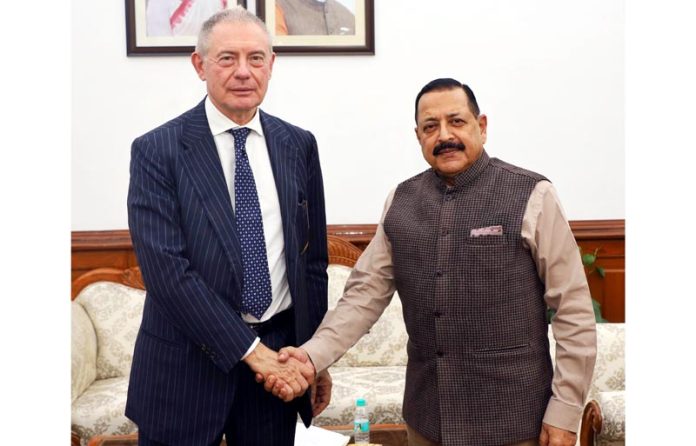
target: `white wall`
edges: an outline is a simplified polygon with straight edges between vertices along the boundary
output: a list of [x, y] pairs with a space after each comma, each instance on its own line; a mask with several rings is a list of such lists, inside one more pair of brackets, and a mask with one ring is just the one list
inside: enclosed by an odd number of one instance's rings
[[[436, 2], [376, 0], [375, 11], [376, 56], [278, 56], [264, 109], [313, 132], [319, 143], [327, 200], [327, 219], [330, 224], [377, 223], [387, 192], [402, 180], [427, 168], [414, 134], [413, 101], [423, 84], [437, 77], [453, 77], [470, 84], [489, 119], [487, 151], [492, 155], [548, 176], [555, 183], [570, 219], [624, 219], [624, 6], [622, 0], [587, 0], [580, 2], [493, 0], [482, 2], [442, 0]], [[72, 230], [127, 229], [126, 201], [130, 143], [134, 138], [197, 104], [205, 93], [204, 84], [198, 80], [187, 56], [149, 57], [126, 57], [124, 1], [73, 0], [72, 93]]]

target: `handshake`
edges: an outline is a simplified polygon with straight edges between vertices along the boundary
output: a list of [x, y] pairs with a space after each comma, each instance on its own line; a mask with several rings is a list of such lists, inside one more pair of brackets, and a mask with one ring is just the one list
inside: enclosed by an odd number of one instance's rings
[[331, 378], [327, 370], [322, 371], [317, 374], [314, 365], [308, 355], [303, 349], [295, 347], [284, 347], [277, 353], [260, 342], [256, 347], [244, 360], [252, 371], [256, 373], [256, 382], [264, 384], [264, 389], [287, 403], [303, 395], [309, 387], [313, 416], [319, 415], [328, 405], [330, 401], [332, 383]]

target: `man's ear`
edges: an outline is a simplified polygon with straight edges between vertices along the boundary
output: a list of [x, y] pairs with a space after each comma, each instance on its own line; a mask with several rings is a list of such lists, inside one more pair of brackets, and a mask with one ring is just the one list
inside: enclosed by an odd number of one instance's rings
[[273, 52], [271, 54], [269, 66], [269, 76], [268, 74], [269, 79], [271, 78], [272, 74], [273, 67], [276, 56], [276, 54], [277, 53]]
[[191, 61], [193, 66], [197, 73], [199, 78], [204, 81], [206, 80], [205, 73], [203, 66], [204, 61], [200, 54], [194, 51], [191, 55]]
[[482, 142], [485, 143], [487, 138], [487, 116], [484, 114], [480, 114], [477, 120], [480, 128], [481, 138], [482, 138]]

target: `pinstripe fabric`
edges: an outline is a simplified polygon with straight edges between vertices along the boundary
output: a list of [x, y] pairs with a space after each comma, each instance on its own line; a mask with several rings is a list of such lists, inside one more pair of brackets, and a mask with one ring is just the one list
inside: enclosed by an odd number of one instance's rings
[[[552, 372], [545, 317], [544, 287], [538, 276], [534, 261], [522, 242], [521, 226], [529, 195], [541, 176], [488, 157], [485, 151], [479, 160], [456, 178], [454, 187], [448, 188], [431, 169], [400, 184], [384, 221], [384, 229], [392, 245], [395, 283], [402, 301], [405, 322], [409, 336], [407, 370], [403, 410], [406, 422], [421, 434], [446, 446], [493, 446], [513, 443], [538, 436], [543, 416], [551, 394]], [[496, 236], [470, 237], [471, 229], [502, 225], [504, 234]]]
[[[135, 346], [126, 413], [150, 439], [174, 445], [210, 444], [222, 430], [236, 391], [235, 380], [243, 364], [238, 363], [256, 336], [239, 317], [243, 275], [239, 239], [235, 230], [233, 209], [202, 101], [193, 109], [135, 140], [131, 152], [131, 177], [128, 198], [129, 228], [147, 290], [142, 322]], [[310, 133], [259, 111], [277, 187], [282, 217], [288, 278], [295, 318], [289, 343], [295, 345], [308, 339], [320, 322], [326, 310], [326, 228], [322, 179], [315, 138]], [[306, 424], [312, 418], [309, 403], [306, 397], [298, 407]], [[273, 426], [249, 426], [267, 430]]]
[[[262, 445], [294, 446], [294, 434], [297, 421], [297, 412], [295, 406], [286, 403], [264, 390], [262, 386], [256, 384], [253, 373], [249, 372], [239, 374], [237, 384], [238, 391], [235, 396], [233, 409], [228, 419], [226, 430], [226, 437], [228, 446]], [[275, 331], [261, 337], [263, 343], [276, 350], [287, 344], [287, 339], [290, 335], [289, 330]], [[249, 429], [245, 427], [256, 424], [273, 427], [265, 429]], [[242, 367], [249, 369], [243, 363]]]
[[[255, 382], [254, 375], [245, 364], [239, 364], [241, 369], [234, 377], [235, 392], [231, 409], [227, 415], [224, 430], [227, 446], [261, 445], [290, 446], [294, 445], [294, 436], [297, 420], [297, 409], [291, 404], [286, 404], [266, 391]], [[288, 339], [291, 335], [291, 326], [284, 329], [272, 331], [262, 336], [261, 341], [271, 348], [277, 350], [288, 343]], [[138, 439], [139, 446], [161, 446], [167, 443], [154, 441], [141, 432]], [[219, 446], [224, 432], [220, 432], [208, 445]], [[272, 426], [272, 429], [250, 429], [246, 427], [255, 425]]]

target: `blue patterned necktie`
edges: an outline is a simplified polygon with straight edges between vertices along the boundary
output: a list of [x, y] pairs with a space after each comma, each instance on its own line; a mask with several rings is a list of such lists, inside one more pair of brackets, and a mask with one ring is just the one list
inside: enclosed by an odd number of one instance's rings
[[245, 145], [250, 129], [243, 127], [230, 130], [234, 138], [235, 148], [235, 175], [234, 179], [235, 201], [235, 216], [237, 232], [241, 243], [242, 258], [244, 281], [242, 293], [242, 311], [260, 319], [272, 301], [271, 285], [261, 211], [254, 179], [247, 155]]

